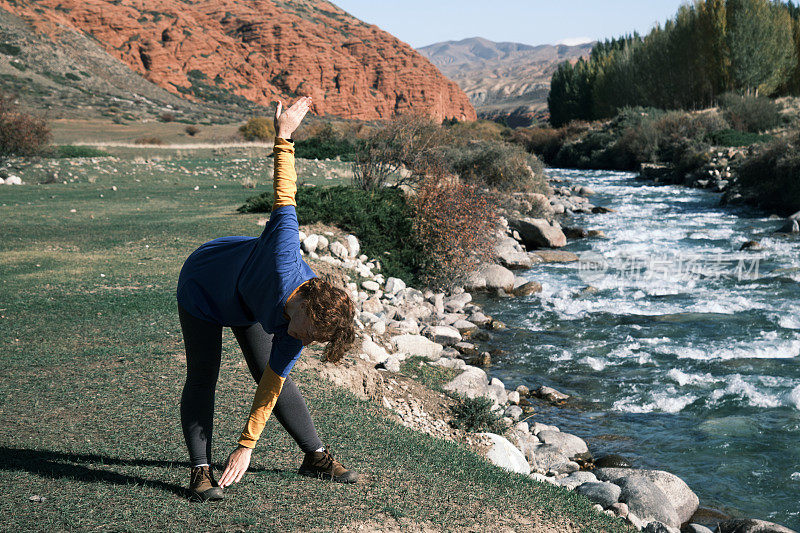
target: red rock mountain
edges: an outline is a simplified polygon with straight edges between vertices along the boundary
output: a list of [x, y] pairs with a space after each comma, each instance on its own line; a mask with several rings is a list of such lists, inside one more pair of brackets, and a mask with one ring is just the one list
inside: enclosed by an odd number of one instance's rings
[[476, 114], [467, 97], [455, 83], [446, 78], [425, 58], [409, 46], [375, 26], [364, 23], [329, 2], [318, 0], [108, 0], [0, 0], [0, 7], [31, 22], [38, 31], [54, 36], [62, 26], [75, 29], [93, 37], [110, 53], [147, 79], [172, 92], [193, 99], [213, 98], [221, 89], [258, 103], [268, 104], [277, 97], [288, 99], [302, 95], [313, 96], [316, 114], [362, 119], [383, 119], [412, 110], [428, 113], [439, 119], [475, 120]]

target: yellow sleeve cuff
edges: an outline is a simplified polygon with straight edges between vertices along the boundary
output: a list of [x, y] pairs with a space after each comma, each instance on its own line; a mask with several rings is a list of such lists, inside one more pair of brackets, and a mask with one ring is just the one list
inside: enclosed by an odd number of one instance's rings
[[254, 448], [256, 443], [264, 429], [266, 423], [273, 410], [282, 389], [285, 378], [279, 376], [267, 365], [258, 386], [253, 402], [248, 420], [244, 429], [238, 441], [239, 445], [249, 448]]
[[295, 151], [293, 143], [283, 138], [276, 137], [273, 153], [274, 159], [274, 200], [273, 209], [288, 205], [296, 206], [296, 202], [295, 197], [297, 189], [296, 183], [297, 179], [295, 167]]

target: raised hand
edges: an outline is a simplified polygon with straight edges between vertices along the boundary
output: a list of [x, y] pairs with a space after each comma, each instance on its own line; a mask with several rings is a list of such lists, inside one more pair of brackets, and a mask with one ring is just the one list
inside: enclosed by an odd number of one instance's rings
[[280, 138], [289, 139], [300, 124], [308, 111], [312, 103], [312, 97], [302, 97], [283, 113], [283, 107], [281, 102], [277, 102], [277, 104], [274, 121], [276, 136]]

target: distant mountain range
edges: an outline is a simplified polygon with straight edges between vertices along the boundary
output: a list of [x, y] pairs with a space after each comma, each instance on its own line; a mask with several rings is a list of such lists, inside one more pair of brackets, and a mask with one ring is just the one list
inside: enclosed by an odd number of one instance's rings
[[552, 74], [562, 61], [577, 61], [578, 57], [590, 55], [594, 42], [574, 46], [560, 45], [543, 45], [533, 46], [519, 43], [496, 42], [477, 37], [456, 41], [447, 41], [419, 48], [419, 52], [426, 57], [449, 78], [457, 83], [468, 96], [480, 118], [504, 119], [511, 125], [525, 125], [547, 118], [547, 98]]

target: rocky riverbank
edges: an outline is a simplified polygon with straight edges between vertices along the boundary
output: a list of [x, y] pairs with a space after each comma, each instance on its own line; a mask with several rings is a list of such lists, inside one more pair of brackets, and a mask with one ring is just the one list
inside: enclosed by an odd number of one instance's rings
[[[361, 255], [357, 238], [327, 230], [301, 235], [303, 249], [310, 258], [349, 271], [349, 279], [343, 281], [357, 305], [357, 323], [361, 340], [357, 363], [339, 368], [324, 367], [322, 371], [328, 378], [384, 405], [400, 423], [438, 437], [466, 442], [502, 468], [578, 492], [595, 503], [597, 511], [622, 517], [638, 530], [709, 532], [707, 526], [693, 522], [700, 500], [685, 482], [669, 472], [634, 468], [625, 458], [617, 456], [594, 457], [584, 440], [536, 418], [536, 403], [564, 404], [570, 398], [549, 387], [507, 389], [504, 383], [481, 368], [491, 361], [492, 353], [485, 348], [495, 330], [505, 327], [472, 301], [472, 293], [486, 290], [500, 297], [526, 296], [541, 290], [540, 284], [517, 277], [512, 269], [527, 269], [541, 262], [578, 260], [577, 255], [556, 249], [567, 244], [567, 238], [599, 237], [603, 235], [567, 226], [563, 217], [575, 212], [601, 213], [609, 210], [590, 203], [591, 189], [569, 184], [556, 185], [552, 195], [518, 194], [509, 199], [496, 238], [496, 262], [483, 264], [475, 271], [465, 276], [462, 284], [448, 292], [418, 291], [397, 278], [383, 278], [379, 262]], [[504, 434], [491, 433], [471, 434], [451, 428], [448, 407], [456, 400], [405, 378], [400, 368], [414, 358], [420, 358], [420, 365], [450, 369], [458, 373], [442, 387], [449, 395], [490, 398], [495, 412], [502, 416]], [[759, 520], [716, 520], [719, 533], [767, 531], [786, 532], [791, 530]], [[700, 520], [711, 526], [714, 520]]]
[[[713, 149], [708, 155], [708, 163], [692, 171], [685, 173], [680, 173], [670, 166], [656, 163], [643, 163], [639, 171], [640, 178], [651, 180], [657, 183], [679, 184], [691, 187], [710, 190], [721, 194], [720, 204], [733, 206], [746, 204], [760, 207], [761, 198], [742, 187], [738, 175], [739, 168], [748, 158], [753, 156], [754, 152], [753, 146], [745, 148], [727, 148], [723, 150]], [[777, 215], [772, 216], [779, 222], [776, 226], [776, 232], [786, 234], [800, 234], [800, 210], [786, 218], [782, 218]]]

